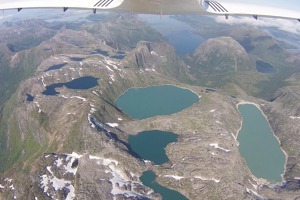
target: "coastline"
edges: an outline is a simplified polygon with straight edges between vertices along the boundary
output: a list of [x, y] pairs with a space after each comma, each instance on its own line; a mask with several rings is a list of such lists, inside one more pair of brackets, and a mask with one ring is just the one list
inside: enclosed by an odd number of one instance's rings
[[[278, 137], [274, 132], [269, 122], [268, 118], [263, 111], [260, 106], [260, 105], [254, 102], [247, 101], [241, 100], [240, 102], [236, 104], [236, 107], [239, 112], [238, 107], [240, 105], [250, 104], [256, 106], [261, 112], [268, 122], [268, 124], [274, 136], [277, 140], [279, 144], [280, 149], [281, 149], [285, 156], [285, 160], [284, 169], [283, 173], [279, 175], [282, 177], [282, 181], [281, 182], [271, 183], [268, 181], [264, 179], [267, 183], [271, 185], [275, 185], [280, 183], [285, 182], [284, 175], [286, 172], [286, 168], [288, 159], [288, 155], [284, 149], [282, 148], [280, 139]], [[237, 132], [235, 139], [237, 140], [238, 135], [242, 127], [243, 119], [242, 120], [241, 125]], [[258, 181], [257, 182], [263, 178], [258, 178], [254, 176], [250, 170], [251, 169], [248, 169], [253, 177], [255, 177], [255, 179], [254, 180]]]

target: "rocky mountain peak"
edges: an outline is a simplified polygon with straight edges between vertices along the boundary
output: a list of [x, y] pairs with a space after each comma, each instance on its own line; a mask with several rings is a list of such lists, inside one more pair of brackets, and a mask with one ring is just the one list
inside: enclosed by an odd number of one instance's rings
[[186, 65], [176, 54], [174, 47], [167, 43], [163, 42], [156, 42], [140, 41], [137, 45], [135, 49], [129, 53], [127, 57], [123, 60], [123, 64], [128, 67], [133, 67], [139, 70], [152, 71], [156, 71], [173, 76], [173, 77], [177, 77], [181, 74], [185, 74]]
[[236, 71], [245, 68], [249, 68], [250, 59], [245, 49], [235, 40], [231, 37], [219, 37], [213, 38], [208, 40], [202, 44], [196, 49], [194, 55], [193, 53], [194, 62], [199, 65], [206, 67], [212, 68], [217, 71], [232, 70]]

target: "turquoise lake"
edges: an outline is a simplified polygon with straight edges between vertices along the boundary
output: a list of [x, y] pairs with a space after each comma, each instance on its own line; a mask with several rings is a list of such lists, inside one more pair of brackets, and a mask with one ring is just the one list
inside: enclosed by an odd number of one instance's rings
[[275, 137], [271, 128], [267, 120], [263, 114], [255, 105], [249, 104], [245, 104], [243, 105], [239, 105], [238, 109], [243, 119], [242, 127], [238, 134], [237, 139], [239, 143], [239, 150], [241, 154], [245, 160], [249, 168], [253, 175], [259, 178], [263, 178], [267, 180], [272, 183], [283, 181], [281, 176], [284, 172], [285, 160], [285, 155], [282, 150], [278, 141]]
[[[134, 136], [129, 136], [128, 142], [134, 152], [144, 159], [152, 161], [154, 164], [159, 165], [164, 163], [168, 161], [168, 158], [165, 152], [165, 147], [170, 143], [177, 141], [177, 135], [173, 133], [155, 130], [151, 131], [144, 131]], [[153, 189], [156, 193], [160, 193], [164, 200], [186, 200], [188, 199], [178, 192], [170, 189], [158, 184], [155, 180], [156, 176], [153, 171], [145, 171], [140, 178], [143, 184]]]
[[167, 115], [175, 113], [180, 111], [194, 104], [195, 103], [199, 102], [199, 96], [189, 90], [170, 85], [164, 85], [160, 86], [154, 86], [143, 88], [131, 88], [117, 99], [115, 103], [119, 108], [123, 110], [126, 114], [135, 119], [143, 119], [151, 117], [158, 115]]
[[155, 130], [151, 131], [145, 131], [140, 133], [136, 135], [130, 135], [128, 139], [128, 141], [133, 151], [140, 155], [143, 159], [152, 161], [153, 163], [157, 165], [162, 164], [168, 161], [168, 158], [165, 152], [165, 148], [169, 143], [176, 142], [177, 140], [177, 135], [173, 133]]
[[187, 198], [178, 192], [174, 190], [169, 189], [158, 184], [155, 180], [156, 176], [154, 172], [150, 171], [147, 171], [143, 173], [143, 174], [140, 178], [143, 184], [153, 189], [155, 191], [153, 192], [160, 193], [161, 195], [163, 200], [188, 200]]

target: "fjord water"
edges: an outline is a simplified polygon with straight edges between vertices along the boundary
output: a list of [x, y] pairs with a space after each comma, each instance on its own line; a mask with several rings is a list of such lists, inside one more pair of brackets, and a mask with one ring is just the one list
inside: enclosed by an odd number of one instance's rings
[[130, 89], [125, 93], [118, 98], [115, 103], [116, 103], [118, 107], [131, 117], [137, 119], [143, 119], [151, 117], [158, 115], [167, 115], [175, 113], [180, 111], [186, 108], [199, 101], [199, 96], [189, 90], [170, 85], [163, 85], [161, 86], [155, 86], [143, 88], [134, 88]]
[[157, 165], [162, 164], [168, 161], [167, 155], [165, 153], [165, 148], [169, 143], [178, 141], [177, 140], [177, 135], [173, 133], [155, 130], [151, 131], [145, 131], [140, 133], [136, 135], [130, 135], [128, 139], [128, 141], [130, 145], [134, 152], [135, 152], [144, 159], [147, 160], [151, 160], [155, 164]]
[[155, 181], [156, 175], [151, 171], [147, 171], [143, 173], [143, 174], [140, 178], [143, 184], [151, 188], [156, 192], [161, 194], [163, 200], [187, 200], [187, 198], [178, 192], [164, 187], [160, 185]]
[[162, 17], [157, 15], [139, 15], [139, 18], [146, 22], [152, 27], [157, 30], [165, 37], [166, 37], [170, 44], [175, 47], [176, 51], [177, 54], [181, 56], [185, 56], [194, 52], [194, 51], [204, 40], [204, 38], [197, 34], [196, 34], [194, 29], [189, 25], [185, 23], [181, 22], [177, 20], [172, 16], [168, 16], [166, 15]]
[[282, 150], [278, 141], [275, 137], [271, 128], [267, 120], [260, 110], [254, 105], [250, 104], [244, 104], [237, 107], [242, 116], [243, 120], [242, 127], [238, 134], [237, 139], [239, 143], [239, 150], [241, 154], [245, 160], [252, 174], [258, 178], [263, 178], [267, 180], [272, 183], [283, 181], [281, 176], [284, 172], [285, 156]]

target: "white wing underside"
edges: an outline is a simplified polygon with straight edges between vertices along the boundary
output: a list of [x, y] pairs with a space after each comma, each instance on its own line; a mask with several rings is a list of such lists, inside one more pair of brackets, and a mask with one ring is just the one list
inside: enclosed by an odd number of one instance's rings
[[273, 5], [268, 6], [253, 4], [230, 2], [226, 0], [149, 0], [0, 0], [0, 10], [17, 9], [19, 10], [29, 8], [63, 8], [65, 12], [68, 8], [87, 9], [91, 9], [95, 12], [97, 9], [139, 13], [160, 14], [188, 14], [211, 15], [223, 15], [227, 17], [234, 15], [247, 16], [247, 15], [256, 17], [274, 17], [279, 18], [300, 19], [300, 11], [296, 11], [272, 6]]
[[70, 8], [89, 9], [110, 9], [115, 8], [121, 5], [123, 1], [124, 0], [0, 0], [0, 9], [3, 10], [13, 9], [30, 8]]

